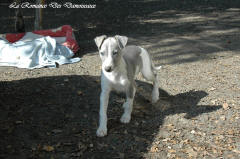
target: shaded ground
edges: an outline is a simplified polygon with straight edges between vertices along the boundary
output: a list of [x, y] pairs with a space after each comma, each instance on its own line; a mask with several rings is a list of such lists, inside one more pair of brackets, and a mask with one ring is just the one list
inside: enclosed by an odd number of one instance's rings
[[[239, 81], [240, 73], [239, 37], [240, 25], [240, 4], [237, 0], [223, 1], [211, 1], [185, 0], [180, 2], [175, 0], [165, 1], [113, 1], [107, 2], [98, 1], [96, 10], [72, 9], [45, 9], [44, 28], [54, 28], [60, 25], [69, 24], [73, 26], [78, 41], [82, 50], [76, 55], [82, 57], [82, 61], [76, 64], [60, 66], [60, 68], [54, 69], [45, 68], [43, 69], [29, 70], [6, 67], [0, 67], [0, 91], [0, 158], [7, 158], [107, 158], [238, 158], [240, 154], [240, 85]], [[135, 44], [145, 47], [153, 57], [154, 61], [157, 65], [163, 65], [163, 69], [159, 72], [160, 92], [160, 101], [153, 105], [149, 102], [151, 89], [151, 85], [138, 76], [138, 88], [131, 123], [126, 125], [119, 122], [122, 111], [121, 107], [125, 96], [113, 93], [109, 108], [108, 136], [103, 138], [97, 138], [95, 134], [98, 123], [99, 95], [100, 91], [100, 62], [93, 41], [94, 37], [103, 34], [111, 35], [118, 34], [128, 35], [130, 44]], [[13, 10], [7, 8], [7, 4], [2, 1], [0, 22], [3, 24], [0, 29], [1, 33], [13, 32], [14, 28]], [[33, 22], [33, 10], [29, 9], [25, 13], [27, 29], [31, 31]]]

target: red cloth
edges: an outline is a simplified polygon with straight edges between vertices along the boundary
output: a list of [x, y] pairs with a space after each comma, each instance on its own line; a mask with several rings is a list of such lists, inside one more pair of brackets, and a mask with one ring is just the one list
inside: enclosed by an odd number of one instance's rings
[[[66, 41], [62, 44], [72, 50], [75, 54], [79, 49], [79, 47], [76, 41], [73, 36], [73, 30], [71, 26], [69, 25], [65, 25], [57, 29], [42, 30], [34, 31], [31, 33], [38, 34], [43, 36], [60, 37], [66, 37]], [[18, 34], [8, 33], [10, 34], [6, 34], [6, 38], [9, 42], [13, 43], [21, 39], [25, 34], [26, 33], [16, 33]]]

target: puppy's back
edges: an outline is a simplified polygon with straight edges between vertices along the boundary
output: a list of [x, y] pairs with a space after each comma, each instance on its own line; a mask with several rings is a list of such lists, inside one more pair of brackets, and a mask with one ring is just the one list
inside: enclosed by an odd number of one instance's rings
[[137, 65], [138, 60], [140, 60], [141, 49], [137, 46], [133, 45], [128, 45], [130, 46], [126, 46], [122, 51], [122, 54], [125, 61], [133, 63], [136, 65]]
[[[122, 51], [122, 54], [125, 61], [127, 65], [128, 72], [128, 76], [132, 76], [134, 77], [134, 76], [136, 72], [137, 67], [140, 68], [142, 67], [142, 62], [140, 54], [141, 54], [141, 48], [137, 47], [139, 46], [132, 45], [128, 45], [130, 46], [126, 46]], [[133, 77], [129, 77], [131, 78]]]

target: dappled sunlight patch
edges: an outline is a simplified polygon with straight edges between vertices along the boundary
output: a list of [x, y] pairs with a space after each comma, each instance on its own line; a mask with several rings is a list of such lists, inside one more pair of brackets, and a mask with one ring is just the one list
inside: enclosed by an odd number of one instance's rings
[[234, 28], [230, 29], [226, 29], [228, 30], [224, 29], [220, 30], [221, 29], [217, 30], [207, 30], [202, 32], [203, 35], [207, 34], [208, 36], [213, 35], [222, 34], [220, 35], [228, 34], [239, 33], [240, 31], [240, 29], [238, 28]]
[[216, 16], [215, 18], [211, 17], [209, 17], [198, 15], [193, 16], [195, 15], [190, 15], [188, 14], [183, 16], [177, 20], [178, 23], [191, 22], [200, 22], [212, 20], [216, 20]]
[[236, 28], [230, 29], [217, 29], [206, 31], [196, 34], [180, 36], [169, 35], [164, 38], [160, 36], [156, 38], [152, 38], [146, 37], [140, 39], [142, 40], [134, 39], [136, 44], [138, 43], [142, 46], [147, 49], [152, 56], [154, 61], [159, 64], [164, 64], [162, 65], [170, 64], [185, 63], [194, 62], [202, 60], [211, 60], [216, 59], [222, 57], [229, 57], [238, 54], [240, 49], [238, 44], [239, 38], [239, 33], [240, 29]]
[[140, 23], [165, 23], [169, 24], [176, 23], [182, 23], [197, 22], [201, 22], [210, 20], [214, 20], [217, 18], [209, 18], [197, 15], [195, 16], [184, 15], [183, 17], [170, 18], [156, 19], [146, 19], [140, 20]]
[[144, 24], [145, 23], [175, 23], [176, 21], [176, 19], [174, 18], [168, 18], [164, 19], [148, 19], [140, 20], [140, 23]]
[[[219, 18], [216, 16], [207, 16], [201, 15], [198, 13], [194, 13], [178, 12], [180, 11], [176, 12], [170, 11], [169, 12], [165, 11], [161, 12], [158, 11], [153, 14], [149, 15], [147, 18], [143, 19], [139, 19], [140, 23], [164, 23], [168, 24], [177, 23], [188, 23], [192, 22], [197, 23], [195, 22], [200, 22], [216, 20]], [[163, 15], [165, 14], [170, 14], [169, 16]]]
[[175, 14], [179, 12], [180, 11], [174, 10], [159, 10], [161, 11], [157, 11], [151, 14], [151, 16], [159, 16], [161, 14]]
[[177, 38], [168, 38], [164, 39], [158, 42], [161, 43], [163, 43], [176, 42], [180, 40]]
[[240, 8], [230, 8], [225, 11], [230, 11], [239, 12], [240, 10]]

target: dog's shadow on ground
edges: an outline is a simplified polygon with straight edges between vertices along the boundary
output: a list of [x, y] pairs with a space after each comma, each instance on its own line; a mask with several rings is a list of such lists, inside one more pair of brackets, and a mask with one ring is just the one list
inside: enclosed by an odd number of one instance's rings
[[[160, 87], [159, 92], [160, 96], [160, 100], [156, 103], [152, 105], [154, 108], [158, 109], [162, 112], [163, 112], [165, 116], [167, 115], [181, 113], [186, 113], [185, 118], [188, 119], [193, 118], [203, 113], [207, 113], [213, 111], [214, 111], [220, 108], [219, 106], [198, 105], [198, 104], [202, 98], [209, 96], [207, 95], [209, 94], [204, 91], [198, 91], [192, 90], [188, 92], [180, 93], [176, 95], [171, 95], [167, 92], [163, 90]], [[151, 98], [152, 85], [148, 83], [140, 81], [137, 81], [138, 85], [139, 92], [137, 93], [137, 97], [136, 97], [139, 104], [146, 102], [149, 103]]]
[[160, 89], [160, 101], [152, 106], [150, 102], [151, 85], [141, 81], [137, 81], [138, 87], [134, 107], [130, 124], [121, 124], [119, 120], [123, 111], [121, 106], [125, 97], [114, 93], [111, 96], [108, 113], [108, 136], [101, 138], [96, 137], [96, 131], [98, 124], [98, 117], [100, 86], [99, 77], [89, 76], [80, 76], [74, 75], [69, 76], [43, 77], [6, 82], [0, 82], [0, 132], [1, 136], [0, 145], [0, 157], [5, 158], [77, 158], [119, 158], [123, 157], [128, 158], [134, 157], [141, 158], [144, 154], [148, 152], [154, 139], [155, 135], [159, 132], [159, 128], [164, 124], [164, 119], [169, 115], [186, 113], [185, 118], [189, 119], [204, 113], [215, 111], [222, 106], [204, 106], [198, 105], [199, 100], [208, 95], [205, 91], [192, 91], [171, 96], [165, 91]]

